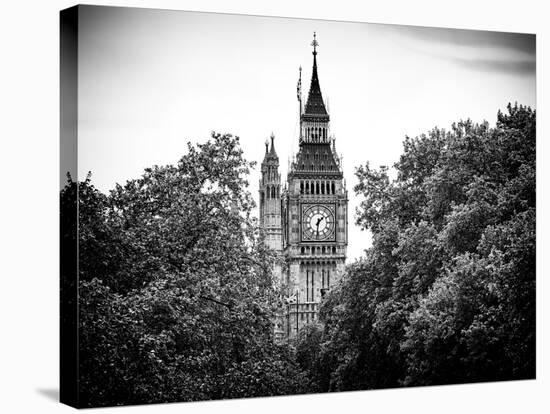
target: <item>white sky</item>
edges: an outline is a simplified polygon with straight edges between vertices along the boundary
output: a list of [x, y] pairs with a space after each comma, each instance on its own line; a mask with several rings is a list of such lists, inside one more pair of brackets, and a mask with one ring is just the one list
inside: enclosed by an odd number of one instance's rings
[[[298, 149], [298, 106], [296, 88], [299, 65], [303, 67], [302, 82], [305, 96], [309, 87], [312, 59], [310, 43], [313, 31], [317, 31], [319, 77], [323, 96], [328, 103], [331, 119], [331, 131], [336, 137], [337, 151], [344, 156], [344, 172], [350, 197], [349, 260], [358, 257], [370, 244], [370, 235], [359, 230], [351, 218], [359, 201], [353, 194], [354, 168], [368, 160], [372, 166], [391, 165], [398, 160], [405, 135], [415, 136], [437, 126], [447, 128], [458, 119], [488, 120], [493, 126], [498, 109], [504, 109], [510, 100], [535, 107], [535, 36], [401, 26], [141, 9], [81, 6], [79, 33], [79, 102], [79, 174], [81, 179], [92, 170], [92, 183], [105, 192], [126, 180], [139, 177], [146, 166], [176, 163], [186, 150], [186, 143], [206, 141], [212, 131], [240, 136], [246, 159], [262, 162], [265, 141], [273, 131], [284, 178], [289, 156]], [[250, 177], [250, 189], [257, 198], [258, 171]]]

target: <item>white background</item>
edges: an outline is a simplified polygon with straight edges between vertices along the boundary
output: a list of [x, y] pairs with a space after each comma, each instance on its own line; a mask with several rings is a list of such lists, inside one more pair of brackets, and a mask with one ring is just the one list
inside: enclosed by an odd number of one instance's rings
[[[0, 311], [1, 324], [0, 355], [0, 410], [7, 413], [66, 412], [73, 409], [57, 404], [58, 374], [58, 213], [59, 54], [58, 11], [71, 6], [71, 2], [50, 0], [5, 3], [0, 10], [0, 49], [1, 145], [0, 154], [1, 182]], [[543, 77], [550, 53], [550, 31], [544, 1], [423, 1], [371, 1], [353, 2], [341, 0], [327, 4], [310, 1], [229, 1], [107, 1], [100, 4], [313, 18], [537, 33], [538, 192], [538, 322], [538, 368], [536, 381], [376, 391], [307, 396], [103, 409], [102, 412], [120, 412], [130, 410], [140, 412], [217, 412], [223, 410], [230, 413], [311, 410], [322, 412], [444, 412], [448, 413], [479, 412], [544, 412], [544, 390], [548, 388], [548, 364], [543, 355], [543, 342], [548, 344], [548, 330], [543, 332], [543, 318], [548, 315], [548, 307], [541, 299], [549, 293], [543, 279], [549, 263], [544, 257], [549, 223], [544, 213], [548, 204], [547, 187], [549, 148], [542, 139], [548, 119], [544, 98], [549, 96], [548, 83]]]

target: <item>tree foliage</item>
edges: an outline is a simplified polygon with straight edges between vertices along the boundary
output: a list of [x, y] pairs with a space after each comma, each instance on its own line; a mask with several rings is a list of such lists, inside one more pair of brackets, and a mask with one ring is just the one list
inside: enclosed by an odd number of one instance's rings
[[498, 113], [496, 126], [492, 128], [487, 123], [475, 124], [469, 120], [454, 124], [449, 132], [437, 128], [417, 138], [405, 138], [403, 152], [395, 166], [396, 178], [391, 181], [388, 168], [372, 169], [367, 162], [357, 169], [358, 183], [354, 190], [361, 200], [356, 222], [373, 233], [373, 244], [362, 259], [349, 266], [339, 287], [328, 295], [321, 308], [322, 332], [316, 333], [313, 347], [311, 336], [303, 338], [304, 346], [309, 345], [314, 353], [303, 365], [320, 389], [326, 391], [530, 378], [535, 377], [535, 128], [535, 110], [517, 105], [508, 105], [507, 113]]
[[93, 187], [90, 177], [79, 183], [70, 181], [61, 194], [62, 199], [73, 199], [78, 192], [79, 212], [79, 302], [80, 384], [82, 405], [89, 406], [196, 400], [299, 393], [307, 390], [307, 382], [286, 349], [273, 343], [272, 316], [279, 293], [273, 286], [271, 268], [274, 258], [264, 247], [251, 211], [254, 202], [246, 188], [250, 164], [243, 159], [238, 138], [214, 133], [208, 142], [191, 147], [176, 165], [148, 168], [141, 177], [118, 186], [106, 196]]

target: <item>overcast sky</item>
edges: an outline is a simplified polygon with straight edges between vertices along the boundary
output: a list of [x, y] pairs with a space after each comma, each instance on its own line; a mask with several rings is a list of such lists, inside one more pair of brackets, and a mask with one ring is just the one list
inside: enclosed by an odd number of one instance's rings
[[[391, 165], [398, 160], [405, 135], [416, 136], [436, 126], [447, 128], [455, 121], [470, 118], [477, 122], [485, 120], [494, 125], [497, 111], [513, 101], [535, 107], [535, 36], [531, 35], [387, 25], [140, 9], [81, 6], [79, 33], [78, 111], [79, 167], [80, 180], [92, 170], [92, 183], [105, 192], [129, 179], [139, 177], [146, 166], [176, 163], [186, 150], [186, 142], [202, 142], [214, 131], [239, 135], [247, 159], [262, 162], [265, 141], [273, 131], [282, 169], [282, 176], [286, 177], [288, 157], [298, 150], [298, 106], [296, 88], [299, 66], [303, 67], [302, 82], [307, 95], [312, 66], [311, 43], [313, 30], [317, 32], [319, 81], [331, 118], [331, 133], [335, 134], [337, 150], [344, 158], [344, 172], [350, 197], [350, 216], [359, 202], [353, 195], [354, 168], [368, 160], [372, 166]], [[357, 258], [370, 243], [370, 236], [358, 229], [350, 218], [348, 257]], [[251, 190], [257, 198], [257, 170], [250, 178]]]

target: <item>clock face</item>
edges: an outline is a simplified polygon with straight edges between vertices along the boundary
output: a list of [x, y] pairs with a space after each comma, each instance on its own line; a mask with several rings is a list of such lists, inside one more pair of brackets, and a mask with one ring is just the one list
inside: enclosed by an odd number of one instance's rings
[[312, 204], [308, 205], [302, 205], [302, 241], [325, 241], [334, 239], [334, 207], [331, 205], [323, 205]]

